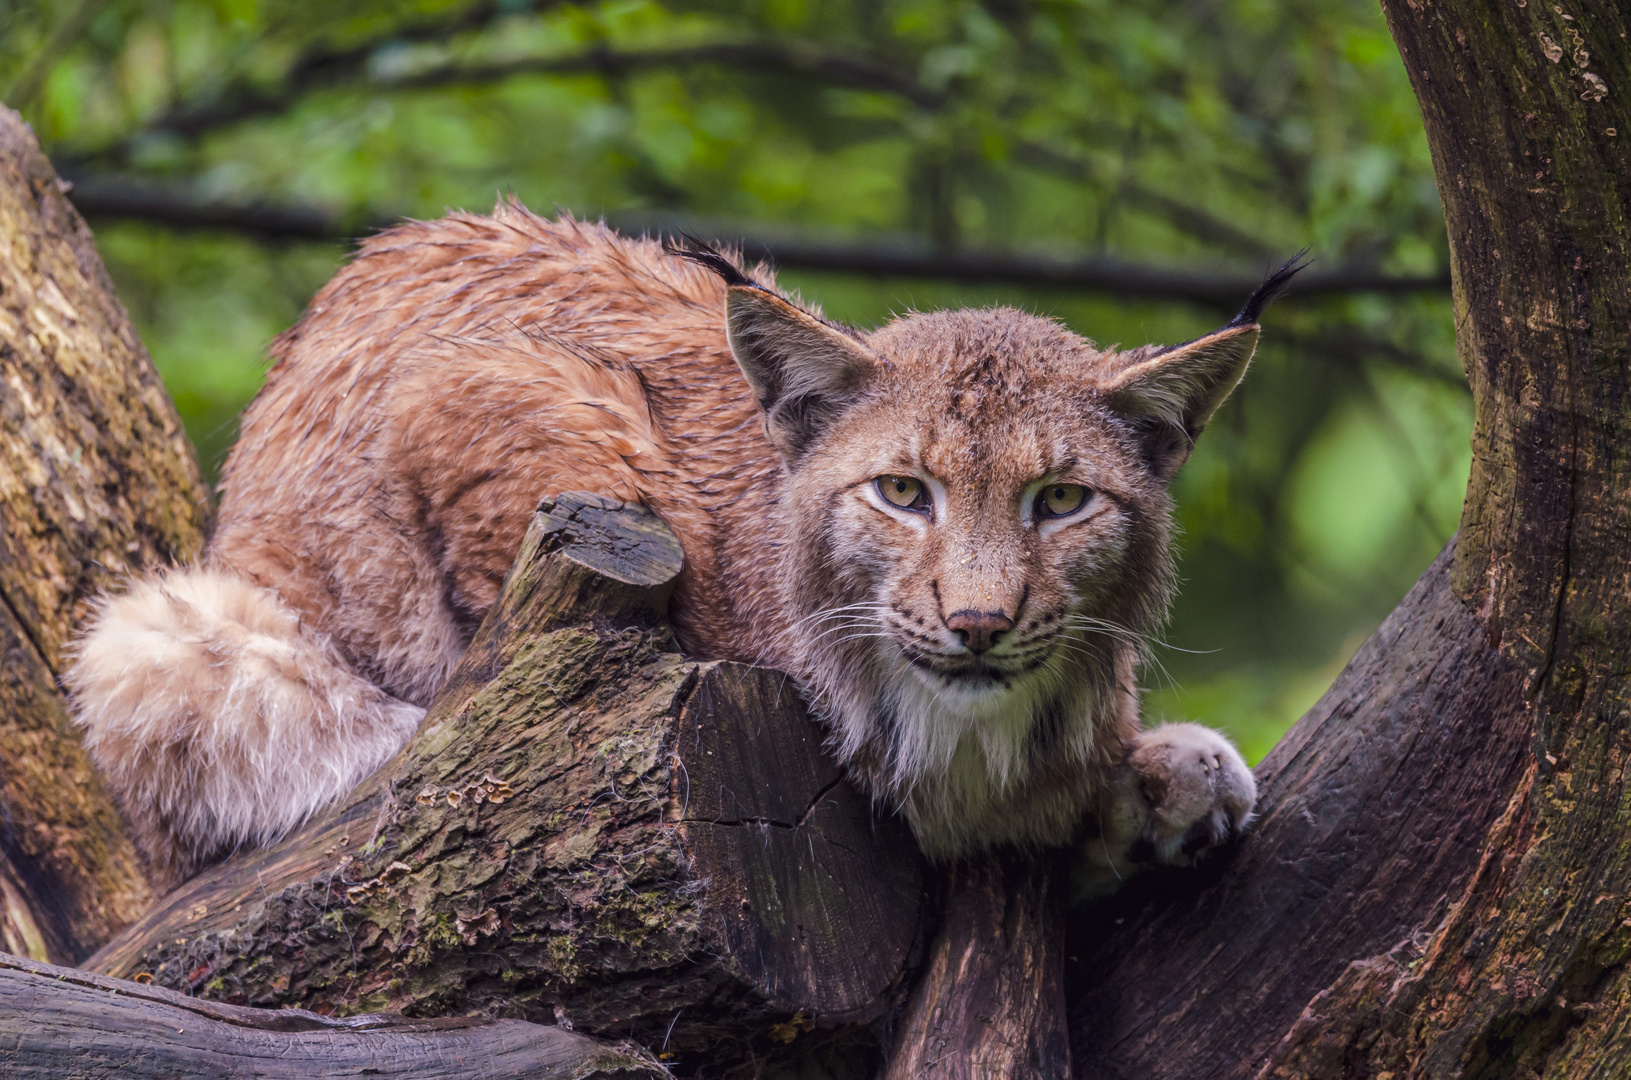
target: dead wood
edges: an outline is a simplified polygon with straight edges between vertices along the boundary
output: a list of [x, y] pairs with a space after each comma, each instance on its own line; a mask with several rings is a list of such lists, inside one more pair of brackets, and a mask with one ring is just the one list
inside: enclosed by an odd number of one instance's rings
[[943, 916], [900, 1026], [884, 1080], [1007, 1078], [1018, 1080], [1066, 1080], [1071, 1075], [1063, 983], [1066, 862], [1062, 852], [1040, 856], [1005, 853], [977, 857], [945, 873]]

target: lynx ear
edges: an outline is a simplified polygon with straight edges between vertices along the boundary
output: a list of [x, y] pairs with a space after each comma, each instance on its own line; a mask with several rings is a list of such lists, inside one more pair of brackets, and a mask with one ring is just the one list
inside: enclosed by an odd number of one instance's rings
[[878, 363], [875, 357], [860, 341], [748, 278], [736, 266], [713, 250], [696, 246], [691, 250], [671, 252], [708, 266], [721, 276], [727, 287], [727, 334], [732, 353], [747, 379], [764, 414], [767, 434], [789, 463], [795, 462], [851, 400]]
[[1188, 457], [1193, 444], [1212, 414], [1243, 377], [1257, 343], [1258, 327], [1254, 326], [1228, 327], [1192, 342], [1150, 355], [1139, 349], [1128, 355], [1130, 363], [1101, 389], [1113, 409], [1134, 423], [1147, 464], [1164, 481], [1169, 481]]
[[1254, 352], [1259, 333], [1258, 315], [1306, 264], [1301, 253], [1269, 276], [1254, 292], [1238, 316], [1220, 330], [1183, 345], [1161, 348], [1144, 347], [1124, 355], [1124, 368], [1099, 388], [1115, 410], [1132, 421], [1137, 429], [1147, 464], [1164, 481], [1170, 481], [1189, 455], [1195, 441], [1215, 411], [1243, 377]]

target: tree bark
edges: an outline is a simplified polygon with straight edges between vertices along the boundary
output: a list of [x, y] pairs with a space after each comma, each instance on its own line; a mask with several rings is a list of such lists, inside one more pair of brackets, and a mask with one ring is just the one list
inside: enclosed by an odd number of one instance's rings
[[1625, 147], [1631, 136], [1631, 21], [1620, 3], [1383, 0], [1386, 14], [1422, 106], [1450, 236], [1459, 348], [1475, 397], [1474, 469], [1459, 535], [1321, 701], [1262, 765], [1263, 818], [1235, 861], [1194, 886], [1160, 877], [1079, 922], [1071, 979], [1073, 1058], [1082, 1077], [1619, 1077], [1631, 1072], [1631, 1043], [1622, 1034], [1631, 1003], [1631, 860], [1623, 840], [1631, 819], [1625, 764], [1631, 753], [1631, 407], [1631, 176]]
[[0, 323], [0, 788], [0, 947], [64, 964], [79, 961], [137, 916], [150, 900], [148, 885], [122, 820], [68, 720], [65, 698], [57, 683], [76, 619], [90, 599], [131, 570], [195, 557], [201, 547], [207, 500], [196, 461], [160, 380], [115, 296], [90, 236], [28, 129], [17, 115], [0, 108]]
[[298, 1010], [255, 1009], [207, 1002], [154, 986], [103, 977], [0, 953], [0, 1037], [8, 1080], [69, 1080], [117, 1075], [128, 1080], [186, 1080], [250, 1076], [273, 1080], [309, 1080], [314, 1077], [364, 1075], [403, 1080], [465, 1080], [476, 1067], [484, 1080], [633, 1080], [668, 1076], [659, 1064], [636, 1047], [610, 1045], [557, 1027], [479, 1017], [421, 1020], [389, 1015], [336, 1019]]
[[501, 596], [410, 746], [339, 809], [272, 849], [241, 854], [184, 885], [90, 961], [90, 968], [154, 981], [204, 997], [341, 1014], [388, 1009], [421, 1017], [478, 1013], [573, 1025], [580, 1031], [638, 1041], [691, 1072], [820, 1060], [841, 1075], [866, 1076], [880, 1057], [878, 1022], [900, 995], [911, 968], [923, 904], [923, 870], [904, 824], [879, 820], [821, 749], [822, 735], [781, 673], [682, 658], [661, 618], [681, 559], [674, 537], [646, 510], [576, 494], [545, 504], [531, 527]]
[[1065, 1080], [1070, 1074], [1069, 1044], [1066, 1031], [1063, 974], [1065, 889], [1068, 873], [1063, 851], [1039, 856], [1005, 852], [977, 857], [954, 867], [945, 876], [943, 914], [904, 1016], [883, 1080], [920, 1080], [928, 1076], [945, 1080]]

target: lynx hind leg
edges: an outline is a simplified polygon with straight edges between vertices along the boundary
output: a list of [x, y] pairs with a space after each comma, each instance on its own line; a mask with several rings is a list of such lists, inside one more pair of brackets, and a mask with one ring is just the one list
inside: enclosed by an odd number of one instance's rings
[[183, 569], [138, 582], [127, 593], [104, 600], [80, 642], [66, 680], [89, 753], [110, 780], [157, 875], [167, 884], [177, 883], [214, 858], [238, 847], [271, 843], [344, 794], [394, 754], [416, 730], [424, 710], [396, 699], [352, 672], [329, 639], [307, 629], [274, 592], [213, 569]]

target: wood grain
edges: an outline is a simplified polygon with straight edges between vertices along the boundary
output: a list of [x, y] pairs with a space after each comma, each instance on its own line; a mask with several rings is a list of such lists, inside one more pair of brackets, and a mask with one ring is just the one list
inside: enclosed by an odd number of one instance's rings
[[1631, 92], [1631, 10], [1611, 0], [1543, 4], [1464, 0], [1383, 0], [1383, 9], [1420, 103], [1444, 208], [1452, 261], [1458, 346], [1474, 397], [1473, 466], [1459, 536], [1323, 699], [1263, 765], [1264, 818], [1235, 861], [1197, 891], [1172, 878], [1143, 882], [1144, 912], [1134, 902], [1082, 916], [1072, 1015], [1079, 1076], [1341, 1080], [1358, 1077], [1570, 1080], [1631, 1075], [1631, 845], [1631, 498]]
[[902, 1021], [884, 1080], [1064, 1080], [1071, 1075], [1070, 1048], [1066, 1028], [1063, 968], [1066, 862], [1062, 851], [1038, 855], [1009, 853], [980, 856], [951, 868], [945, 879], [944, 914]]
[[1451, 548], [1445, 552], [1360, 651], [1326, 694], [1259, 766], [1260, 818], [1232, 860], [1195, 875], [1148, 873], [1110, 903], [1074, 914], [1070, 953], [1071, 1026], [1077, 1077], [1252, 1076], [1309, 1002], [1354, 960], [1389, 951], [1442, 917], [1479, 865], [1490, 828], [1500, 819], [1529, 762], [1530, 722], [1523, 695], [1524, 676], [1490, 647], [1478, 619], [1450, 590]]

